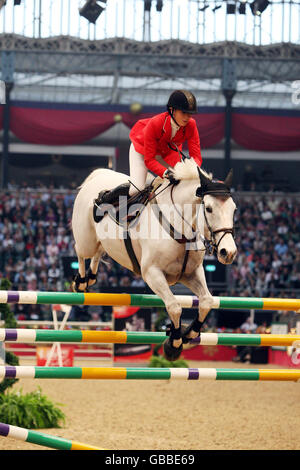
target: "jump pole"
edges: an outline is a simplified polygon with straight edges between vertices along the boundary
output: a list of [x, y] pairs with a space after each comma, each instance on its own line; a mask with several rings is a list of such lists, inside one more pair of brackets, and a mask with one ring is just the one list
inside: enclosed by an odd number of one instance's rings
[[52, 448], [59, 450], [105, 450], [100, 448], [88, 445], [75, 441], [73, 441], [47, 434], [34, 431], [16, 426], [0, 423], [0, 436], [5, 437], [11, 438], [47, 447]]
[[[55, 303], [59, 304], [78, 305], [134, 306], [147, 307], [165, 307], [164, 303], [160, 297], [150, 294], [135, 294], [87, 293], [54, 292], [18, 291], [8, 291], [0, 290], [0, 303], [39, 304], [51, 304]], [[213, 297], [213, 303], [212, 308], [217, 309], [247, 309], [278, 310], [295, 311], [300, 314], [300, 299], [253, 298], [243, 297]], [[197, 296], [179, 295], [174, 296], [183, 308], [197, 308], [199, 305], [199, 300]]]
[[231, 369], [209, 368], [130, 368], [88, 367], [50, 367], [28, 366], [0, 366], [0, 379], [10, 378], [53, 379], [84, 379], [117, 380], [124, 379], [130, 380], [134, 379], [143, 380], [199, 380], [203, 379], [218, 380], [273, 381], [293, 381], [297, 382], [300, 378], [300, 369]]
[[[64, 343], [94, 343], [133, 344], [161, 344], [166, 340], [167, 336], [165, 332], [146, 332], [112, 331], [76, 330], [54, 330], [32, 329], [0, 329], [0, 342], [39, 343], [51, 343], [55, 342]], [[240, 334], [218, 333], [201, 333], [199, 337], [190, 341], [190, 344], [210, 346], [221, 345], [231, 346], [235, 345], [254, 346], [285, 346], [300, 345], [300, 335], [286, 334]]]

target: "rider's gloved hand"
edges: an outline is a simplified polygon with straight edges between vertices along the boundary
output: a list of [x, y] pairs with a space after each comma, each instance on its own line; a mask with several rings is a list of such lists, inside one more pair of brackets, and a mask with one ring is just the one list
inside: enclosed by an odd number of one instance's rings
[[177, 184], [179, 183], [179, 179], [178, 181], [174, 176], [174, 171], [173, 173], [172, 169], [168, 169], [164, 172], [163, 177], [169, 179], [170, 183], [173, 184]]

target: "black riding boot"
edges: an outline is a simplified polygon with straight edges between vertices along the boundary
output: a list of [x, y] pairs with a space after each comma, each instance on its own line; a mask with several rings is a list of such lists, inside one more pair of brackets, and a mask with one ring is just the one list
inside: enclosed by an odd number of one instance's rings
[[106, 191], [99, 193], [97, 200], [95, 202], [99, 205], [105, 203], [113, 204], [113, 203], [117, 201], [118, 197], [123, 196], [128, 196], [129, 194], [130, 183], [125, 183], [118, 186], [110, 191]]

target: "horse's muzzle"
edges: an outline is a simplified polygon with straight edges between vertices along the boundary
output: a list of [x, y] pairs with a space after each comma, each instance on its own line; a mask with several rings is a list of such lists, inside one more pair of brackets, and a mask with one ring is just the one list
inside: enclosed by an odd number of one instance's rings
[[228, 250], [225, 248], [223, 248], [218, 251], [218, 260], [223, 264], [231, 264], [233, 261], [236, 255], [237, 250]]

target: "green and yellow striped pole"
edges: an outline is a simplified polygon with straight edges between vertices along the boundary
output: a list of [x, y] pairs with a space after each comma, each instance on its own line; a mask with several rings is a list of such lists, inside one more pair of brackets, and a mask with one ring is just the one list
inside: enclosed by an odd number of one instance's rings
[[300, 378], [300, 369], [241, 369], [201, 368], [161, 368], [111, 367], [50, 367], [28, 366], [0, 366], [0, 379], [18, 378], [47, 379], [89, 379], [112, 380], [170, 380], [174, 379], [185, 380], [198, 380], [202, 379], [221, 380], [281, 381], [298, 381]]
[[[67, 343], [102, 343], [125, 344], [161, 344], [166, 340], [167, 336], [165, 332], [143, 332], [121, 331], [74, 330], [59, 330], [37, 329], [0, 329], [0, 342], [39, 343], [47, 342], [48, 343], [56, 342]], [[191, 341], [191, 343], [208, 346], [221, 345], [268, 346], [290, 346], [300, 344], [300, 335], [286, 334], [241, 334], [219, 333], [201, 333], [199, 337]]]
[[104, 450], [104, 449], [92, 446], [75, 441], [69, 440], [64, 438], [58, 437], [52, 435], [30, 430], [16, 426], [10, 425], [4, 423], [0, 423], [0, 436], [5, 437], [11, 438], [38, 445], [59, 450]]
[[[6, 291], [2, 290], [0, 293], [0, 303], [39, 304], [58, 304], [81, 305], [123, 306], [156, 307], [165, 307], [164, 302], [160, 297], [150, 294], [128, 294], [124, 293], [120, 294], [108, 293], [82, 293], [60, 292], [11, 291]], [[270, 298], [230, 297], [213, 297], [213, 303], [212, 308], [217, 309], [247, 309], [270, 310], [284, 310], [300, 312], [300, 299]], [[199, 300], [197, 296], [187, 295], [175, 295], [176, 301], [184, 308], [197, 308], [199, 305]]]

